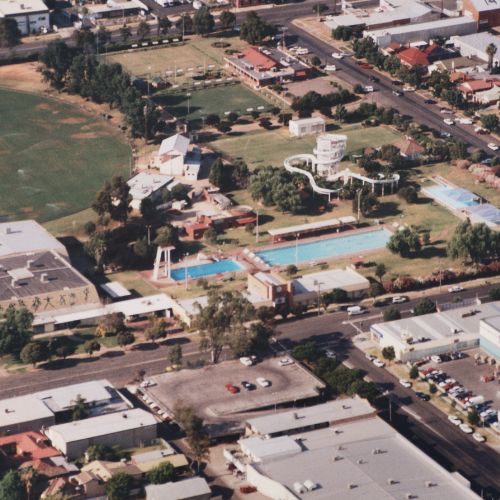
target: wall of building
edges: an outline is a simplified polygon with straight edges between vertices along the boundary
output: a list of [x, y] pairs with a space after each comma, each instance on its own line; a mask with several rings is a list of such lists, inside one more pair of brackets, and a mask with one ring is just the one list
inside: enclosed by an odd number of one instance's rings
[[299, 497], [296, 496], [280, 483], [258, 472], [251, 464], [247, 464], [247, 481], [254, 486], [255, 486], [260, 493], [272, 499], [287, 500], [298, 500]]
[[43, 427], [47, 428], [50, 426], [55, 424], [55, 416], [49, 417], [22, 422], [10, 425], [0, 426], [0, 436], [3, 435], [19, 434], [20, 433], [30, 431], [40, 431]]
[[498, 360], [500, 360], [500, 332], [491, 325], [481, 321], [480, 324], [480, 339], [479, 341], [481, 349], [485, 351], [489, 355], [493, 356]]
[[163, 163], [158, 159], [158, 167], [161, 174], [171, 175], [178, 176], [182, 176], [184, 172], [184, 158], [181, 154]]
[[32, 33], [40, 33], [42, 29], [50, 30], [49, 10], [45, 12], [20, 14], [18, 15], [13, 15], [5, 16], [15, 19], [22, 34], [25, 35]]

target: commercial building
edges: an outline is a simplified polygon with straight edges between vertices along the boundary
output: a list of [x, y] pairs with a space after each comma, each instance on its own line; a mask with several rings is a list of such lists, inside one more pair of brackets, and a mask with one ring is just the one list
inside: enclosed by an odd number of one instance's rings
[[[302, 429], [299, 434], [290, 437], [246, 440], [240, 440], [241, 451], [225, 450], [224, 456], [246, 475], [246, 480], [257, 488], [258, 492], [270, 498], [284, 500], [328, 500], [335, 498], [346, 500], [356, 500], [363, 498], [393, 500], [406, 498], [471, 500], [479, 498], [471, 490], [465, 479], [456, 473], [450, 473], [380, 418], [375, 416], [375, 412], [365, 401], [356, 418], [350, 418], [314, 429]], [[274, 418], [300, 423], [301, 416], [295, 412], [277, 414]], [[358, 407], [361, 403], [354, 399], [346, 399], [338, 402], [346, 406]]]
[[310, 117], [312, 118], [307, 118], [292, 120], [289, 121], [289, 131], [291, 136], [297, 137], [301, 137], [309, 135], [314, 135], [324, 133], [326, 129], [326, 123], [324, 119], [320, 117]]
[[404, 45], [422, 41], [427, 42], [438, 37], [449, 37], [455, 35], [468, 35], [477, 32], [477, 23], [468, 17], [453, 17], [420, 23], [373, 30], [365, 30], [362, 36], [371, 38], [380, 48], [386, 48], [392, 43], [397, 43]]
[[[490, 43], [497, 47], [497, 51], [493, 58], [493, 65], [497, 65], [500, 64], [500, 37], [492, 35], [486, 32], [481, 32], [479, 33], [463, 36], [453, 36], [451, 39], [456, 47], [460, 50], [463, 57], [476, 57], [485, 62], [488, 62], [489, 58], [486, 49]], [[500, 10], [500, 4], [492, 4], [490, 5], [495, 5]]]
[[42, 32], [45, 33], [50, 30], [50, 25], [49, 10], [42, 0], [2, 0], [0, 3], [0, 18], [10, 18], [15, 20], [22, 35], [33, 34]]
[[500, 361], [500, 315], [486, 318], [480, 320], [480, 325], [479, 340], [480, 348], [489, 355], [496, 359], [498, 365]]
[[288, 284], [279, 275], [268, 272], [259, 271], [255, 273], [249, 273], [247, 280], [247, 293], [253, 297], [259, 298], [261, 305], [277, 306], [289, 303], [289, 295]]
[[369, 288], [370, 282], [363, 276], [354, 270], [348, 267], [344, 269], [334, 269], [305, 275], [297, 278], [291, 281], [291, 300], [294, 305], [301, 305], [306, 306], [317, 303], [320, 295], [336, 289], [344, 290], [349, 298], [359, 298], [365, 295]]
[[169, 175], [177, 177], [184, 176], [186, 180], [194, 181], [198, 179], [199, 173], [201, 166], [201, 150], [194, 146], [190, 146], [191, 140], [183, 135], [177, 134], [163, 140], [161, 144], [158, 152], [153, 159], [153, 165], [160, 170], [161, 174]]
[[268, 47], [249, 47], [239, 53], [225, 58], [226, 65], [231, 72], [245, 79], [250, 83], [258, 87], [268, 85], [277, 82], [289, 81], [306, 78], [310, 72], [310, 67], [294, 57], [276, 48]]
[[29, 431], [38, 431], [55, 423], [55, 415], [44, 403], [33, 395], [28, 395], [0, 400], [0, 435], [10, 435], [17, 434]]
[[53, 446], [57, 448], [69, 459], [75, 459], [82, 455], [90, 445], [100, 444], [112, 446], [116, 445], [125, 448], [145, 445], [157, 437], [157, 422], [154, 416], [150, 413], [138, 408], [127, 411], [118, 412], [52, 426], [46, 432], [47, 437], [51, 440]]
[[107, 0], [107, 2], [103, 4], [90, 4], [86, 5], [87, 11], [86, 13], [79, 13], [80, 19], [89, 18], [94, 21], [117, 18], [121, 18], [135, 16], [144, 16], [149, 12], [149, 8], [144, 3], [139, 0]]
[[145, 488], [147, 500], [164, 500], [168, 499], [183, 500], [209, 500], [211, 496], [211, 490], [205, 479], [198, 477], [191, 478], [174, 482], [170, 482], [158, 485], [147, 485]]
[[169, 183], [173, 181], [173, 177], [161, 174], [151, 172], [143, 171], [128, 180], [127, 183], [130, 188], [130, 194], [132, 198], [130, 205], [134, 210], [140, 210], [142, 200], [148, 198], [155, 202], [161, 200], [162, 189], [166, 187]]
[[403, 361], [416, 361], [425, 357], [476, 347], [480, 344], [480, 328], [481, 320], [494, 316], [500, 315], [500, 301], [481, 304], [474, 304], [425, 315], [371, 325], [370, 330], [373, 339], [377, 341], [381, 348], [393, 346], [397, 359]]
[[478, 25], [478, 28], [483, 29], [489, 27], [494, 27], [500, 25], [500, 4], [493, 0], [463, 0], [463, 14], [474, 19]]

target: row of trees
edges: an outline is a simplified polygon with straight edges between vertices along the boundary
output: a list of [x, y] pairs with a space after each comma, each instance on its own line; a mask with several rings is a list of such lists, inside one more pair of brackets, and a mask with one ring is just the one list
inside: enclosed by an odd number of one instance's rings
[[307, 92], [304, 96], [294, 98], [291, 105], [292, 109], [298, 113], [300, 117], [310, 116], [314, 110], [318, 110], [326, 116], [330, 116], [332, 107], [345, 104], [354, 101], [356, 96], [346, 89], [341, 89], [338, 91], [329, 93], [329, 94], [322, 95], [314, 91]]

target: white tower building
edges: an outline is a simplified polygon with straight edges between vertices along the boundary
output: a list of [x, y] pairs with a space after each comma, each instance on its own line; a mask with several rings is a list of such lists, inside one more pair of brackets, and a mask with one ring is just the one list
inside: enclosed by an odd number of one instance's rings
[[317, 161], [317, 174], [323, 177], [327, 178], [333, 175], [337, 172], [339, 164], [345, 154], [347, 140], [347, 136], [336, 134], [322, 134], [317, 137], [317, 143], [314, 151]]

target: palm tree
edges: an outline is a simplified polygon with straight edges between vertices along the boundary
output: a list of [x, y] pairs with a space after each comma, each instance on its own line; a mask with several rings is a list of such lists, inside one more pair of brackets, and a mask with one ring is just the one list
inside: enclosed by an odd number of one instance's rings
[[486, 53], [488, 56], [488, 70], [492, 71], [491, 70], [493, 67], [493, 59], [497, 51], [497, 47], [495, 43], [490, 43], [486, 48]]

